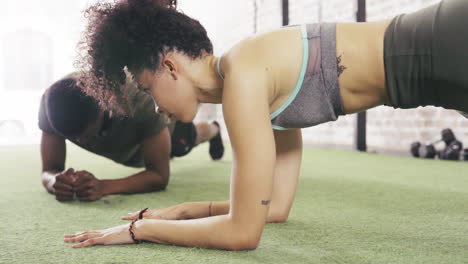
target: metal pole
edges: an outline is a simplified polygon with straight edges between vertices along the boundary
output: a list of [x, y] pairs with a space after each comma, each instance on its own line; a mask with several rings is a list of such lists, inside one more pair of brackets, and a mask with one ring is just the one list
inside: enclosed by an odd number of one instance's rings
[[[357, 114], [357, 119], [356, 136], [355, 141], [356, 139], [356, 149], [359, 151], [363, 151], [363, 152], [367, 151], [366, 134], [366, 111], [364, 111]], [[357, 22], [366, 22], [367, 19], [366, 14], [366, 0], [357, 0]]]
[[253, 29], [253, 33], [257, 33], [258, 15], [258, 7], [257, 0], [253, 0], [252, 3], [253, 3], [254, 13], [253, 24], [254, 22]]
[[289, 0], [282, 0], [282, 25], [285, 26], [289, 24]]

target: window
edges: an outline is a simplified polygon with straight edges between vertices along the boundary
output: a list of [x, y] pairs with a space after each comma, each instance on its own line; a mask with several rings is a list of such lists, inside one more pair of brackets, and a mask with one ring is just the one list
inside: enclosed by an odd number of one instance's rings
[[45, 88], [51, 83], [52, 79], [53, 47], [53, 41], [47, 34], [29, 29], [25, 29], [6, 34], [2, 39], [2, 45], [3, 83], [0, 83], [4, 91], [31, 90], [40, 90]]

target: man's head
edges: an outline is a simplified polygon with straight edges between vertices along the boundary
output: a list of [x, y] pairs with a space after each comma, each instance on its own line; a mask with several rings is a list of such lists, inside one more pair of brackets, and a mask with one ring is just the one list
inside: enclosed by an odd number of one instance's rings
[[76, 138], [90, 132], [89, 129], [95, 125], [102, 115], [96, 100], [89, 96], [85, 95], [77, 85], [77, 81], [73, 78], [67, 78], [56, 82], [50, 87], [46, 102], [46, 107], [50, 124], [54, 129], [65, 137]]

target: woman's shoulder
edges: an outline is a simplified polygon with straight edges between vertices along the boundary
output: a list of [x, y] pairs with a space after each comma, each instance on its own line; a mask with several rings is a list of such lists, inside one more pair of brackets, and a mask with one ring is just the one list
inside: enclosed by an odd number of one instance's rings
[[264, 68], [265, 64], [269, 64], [273, 56], [282, 51], [277, 42], [281, 39], [285, 37], [284, 33], [296, 29], [292, 28], [283, 28], [277, 30], [255, 35], [245, 38], [238, 42], [222, 55], [221, 66], [224, 72], [246, 68], [253, 70], [258, 67]]
[[270, 55], [269, 53], [275, 49], [276, 49], [278, 43], [287, 43], [300, 36], [301, 31], [300, 26], [293, 26], [289, 27], [285, 27], [261, 33], [249, 36], [236, 43], [231, 49], [227, 51], [228, 54], [232, 54], [236, 57], [243, 58], [257, 57], [263, 55]]
[[244, 39], [235, 45], [222, 56], [220, 63], [221, 68], [224, 75], [238, 76], [244, 79], [248, 76], [253, 79], [257, 80], [261, 79], [266, 86], [274, 84], [281, 76], [281, 73], [295, 63], [296, 59], [302, 52], [301, 28], [298, 26], [294, 27], [287, 27], [272, 31], [252, 36]]

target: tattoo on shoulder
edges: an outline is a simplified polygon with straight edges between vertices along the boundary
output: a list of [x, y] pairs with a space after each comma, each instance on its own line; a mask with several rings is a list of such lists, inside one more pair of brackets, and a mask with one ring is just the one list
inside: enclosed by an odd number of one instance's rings
[[338, 78], [347, 68], [347, 67], [343, 65], [341, 65], [341, 59], [342, 61], [341, 56], [343, 55], [339, 55], [337, 58], [337, 68]]
[[265, 206], [270, 204], [270, 200], [262, 200], [261, 203], [262, 205], [266, 205]]

